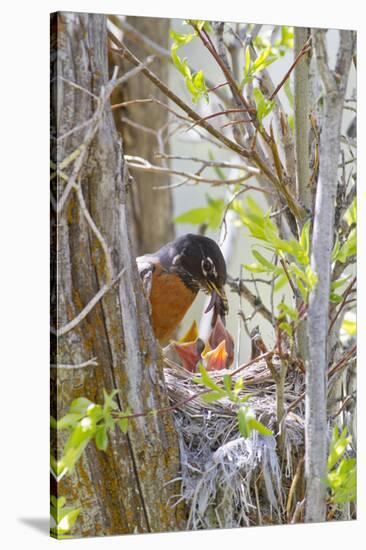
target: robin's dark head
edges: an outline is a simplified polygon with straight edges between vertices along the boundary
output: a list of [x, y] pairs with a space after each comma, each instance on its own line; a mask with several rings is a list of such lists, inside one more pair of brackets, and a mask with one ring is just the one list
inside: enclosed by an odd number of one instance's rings
[[217, 314], [224, 316], [227, 311], [227, 301], [224, 289], [227, 274], [225, 260], [219, 247], [215, 241], [207, 237], [193, 234], [186, 234], [167, 244], [159, 252], [159, 258], [162, 265], [168, 271], [177, 273], [182, 279], [187, 286], [196, 292], [200, 289], [211, 295], [211, 301], [206, 311], [214, 308], [215, 318]]

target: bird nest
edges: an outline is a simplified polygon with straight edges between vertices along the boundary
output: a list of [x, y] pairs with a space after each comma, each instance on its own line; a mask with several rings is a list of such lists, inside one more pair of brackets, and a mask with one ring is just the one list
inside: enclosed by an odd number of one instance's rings
[[[187, 529], [225, 528], [286, 522], [286, 506], [288, 492], [304, 447], [304, 404], [297, 399], [304, 388], [303, 375], [297, 371], [288, 372], [285, 387], [285, 410], [291, 403], [295, 404], [285, 416], [285, 433], [283, 449], [279, 452], [275, 435], [278, 431], [276, 417], [276, 386], [264, 361], [255, 362], [232, 378], [244, 378], [243, 395], [250, 394], [247, 404], [253, 411], [257, 419], [273, 431], [274, 436], [264, 436], [253, 430], [248, 438], [241, 437], [238, 426], [237, 415], [238, 406], [225, 398], [213, 403], [204, 402], [197, 394], [199, 387], [193, 380], [194, 375], [169, 360], [165, 371], [165, 377], [169, 397], [175, 409], [174, 417], [180, 444], [181, 466], [181, 494], [177, 496], [176, 502], [185, 501], [189, 510]], [[230, 370], [209, 374], [218, 381]]]

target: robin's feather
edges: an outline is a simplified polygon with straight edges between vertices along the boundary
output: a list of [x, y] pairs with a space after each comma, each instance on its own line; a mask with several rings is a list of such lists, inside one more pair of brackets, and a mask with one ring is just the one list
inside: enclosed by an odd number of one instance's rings
[[165, 272], [159, 265], [156, 265], [152, 275], [152, 282], [150, 296], [151, 312], [152, 323], [155, 335], [158, 340], [163, 343], [168, 341], [181, 321], [194, 300], [197, 294], [187, 287], [178, 275]]

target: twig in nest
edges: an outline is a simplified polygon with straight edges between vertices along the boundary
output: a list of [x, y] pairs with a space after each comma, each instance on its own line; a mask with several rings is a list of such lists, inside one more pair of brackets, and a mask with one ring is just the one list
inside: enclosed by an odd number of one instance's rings
[[287, 269], [287, 267], [285, 262], [281, 257], [280, 262], [284, 270], [286, 276], [288, 280], [295, 297], [298, 298], [299, 298], [299, 294], [298, 290], [294, 284], [292, 279]]

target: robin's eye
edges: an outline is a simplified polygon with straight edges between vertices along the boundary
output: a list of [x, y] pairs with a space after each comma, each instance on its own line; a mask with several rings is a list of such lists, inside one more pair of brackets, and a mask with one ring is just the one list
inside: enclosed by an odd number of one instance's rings
[[213, 264], [212, 260], [209, 258], [205, 258], [201, 263], [202, 270], [204, 274], [205, 275], [206, 275], [212, 271], [214, 267]]

